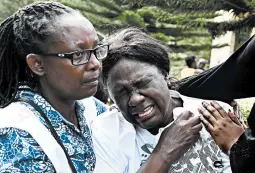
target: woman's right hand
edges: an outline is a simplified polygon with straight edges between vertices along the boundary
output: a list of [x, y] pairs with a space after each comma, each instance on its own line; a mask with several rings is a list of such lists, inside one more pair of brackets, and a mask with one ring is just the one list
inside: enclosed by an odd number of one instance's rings
[[165, 128], [161, 135], [157, 145], [150, 156], [144, 164], [140, 168], [137, 173], [167, 173], [171, 165], [178, 159], [198, 140], [200, 136], [199, 132], [202, 128], [202, 124], [199, 117], [194, 116], [191, 112], [187, 111], [182, 108], [175, 108], [173, 113], [175, 116], [177, 112], [179, 112], [179, 116], [169, 127]]
[[164, 130], [154, 151], [155, 152], [163, 157], [167, 164], [170, 165], [176, 160], [182, 156], [195, 142], [199, 139], [200, 135], [199, 133], [202, 128], [202, 124], [199, 117], [198, 116], [194, 116], [191, 112], [186, 110], [183, 108], [175, 108], [174, 113], [179, 115], [175, 121], [168, 127]]

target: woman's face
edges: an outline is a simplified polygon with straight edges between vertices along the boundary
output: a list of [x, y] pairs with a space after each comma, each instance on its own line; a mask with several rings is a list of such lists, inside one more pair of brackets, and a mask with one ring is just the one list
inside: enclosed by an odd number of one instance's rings
[[172, 113], [173, 106], [170, 97], [168, 86], [165, 78], [157, 67], [151, 64], [146, 63], [133, 60], [128, 60], [124, 59], [117, 63], [110, 72], [108, 78], [107, 85], [110, 95], [124, 116], [130, 123], [135, 124], [145, 129], [150, 129], [157, 128], [165, 126], [173, 120]]
[[[44, 75], [40, 77], [40, 82], [42, 90], [56, 96], [61, 99], [76, 100], [91, 96], [95, 94], [97, 89], [98, 82], [98, 78], [101, 71], [101, 66], [100, 62], [96, 58], [93, 52], [89, 61], [85, 64], [74, 66], [70, 59], [51, 56], [51, 57], [42, 57], [43, 65]], [[94, 28], [92, 24], [86, 19], [82, 16], [77, 14], [75, 15], [64, 15], [59, 18], [54, 25], [56, 27], [55, 32], [52, 33], [53, 37], [46, 41], [47, 53], [67, 53], [79, 50], [88, 49], [92, 49], [96, 47], [98, 43], [98, 38]]]

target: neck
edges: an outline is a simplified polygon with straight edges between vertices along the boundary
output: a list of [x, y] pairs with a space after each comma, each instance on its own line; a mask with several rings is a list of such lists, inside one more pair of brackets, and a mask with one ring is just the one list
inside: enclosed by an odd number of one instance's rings
[[55, 94], [55, 92], [53, 92], [46, 87], [40, 87], [45, 89], [41, 89], [39, 93], [44, 97], [47, 102], [56, 110], [68, 121], [72, 123], [78, 127], [78, 122], [76, 114], [75, 104], [75, 100], [67, 100], [60, 97]]

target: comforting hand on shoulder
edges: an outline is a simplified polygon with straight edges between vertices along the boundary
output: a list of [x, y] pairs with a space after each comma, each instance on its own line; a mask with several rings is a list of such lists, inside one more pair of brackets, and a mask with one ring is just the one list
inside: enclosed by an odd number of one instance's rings
[[200, 118], [203, 123], [214, 139], [217, 145], [227, 154], [229, 154], [230, 149], [232, 146], [238, 139], [241, 136], [245, 129], [240, 120], [231, 112], [226, 112], [219, 104], [214, 101], [209, 103], [203, 102], [203, 107], [205, 108], [200, 108], [199, 111], [202, 115]]

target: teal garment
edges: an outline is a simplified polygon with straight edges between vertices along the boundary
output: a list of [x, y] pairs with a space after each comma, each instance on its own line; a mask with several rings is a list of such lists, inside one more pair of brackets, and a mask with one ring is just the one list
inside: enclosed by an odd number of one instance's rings
[[[20, 90], [16, 97], [19, 98], [21, 97], [29, 99], [39, 106], [51, 122], [53, 126], [63, 143], [78, 173], [88, 173], [93, 171], [95, 167], [96, 159], [93, 147], [91, 132], [86, 122], [84, 115], [84, 109], [86, 109], [83, 104], [79, 101], [76, 102], [76, 110], [80, 127], [81, 130], [68, 121], [46, 101], [43, 97], [32, 91], [28, 90]], [[30, 134], [23, 130], [12, 128], [0, 129], [0, 173], [4, 172], [5, 173], [32, 173], [47, 173], [56, 172], [50, 160]], [[94, 99], [97, 109], [97, 113], [98, 115], [106, 111], [106, 106], [96, 99]], [[48, 129], [48, 126], [40, 115], [39, 116], [35, 109], [25, 102], [19, 102], [30, 109]]]

